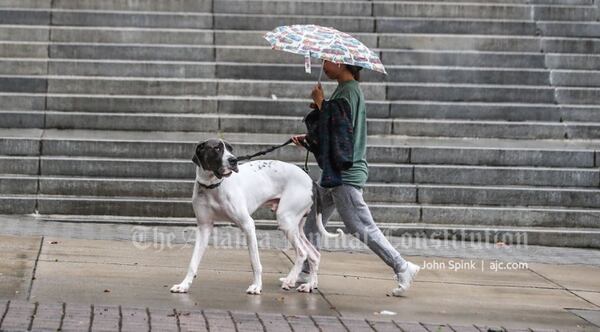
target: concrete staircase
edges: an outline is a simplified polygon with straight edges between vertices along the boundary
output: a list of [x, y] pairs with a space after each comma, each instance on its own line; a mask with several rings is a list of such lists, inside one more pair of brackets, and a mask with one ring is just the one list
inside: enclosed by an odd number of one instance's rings
[[[487, 241], [515, 242], [514, 237], [525, 236], [529, 244], [600, 247], [600, 0], [454, 0], [450, 1], [218, 0], [0, 0], [0, 214], [40, 214], [44, 218], [78, 221], [193, 222], [190, 202], [194, 168], [190, 160], [196, 141], [220, 136], [232, 142], [237, 154], [247, 154], [284, 141], [292, 134], [305, 132], [300, 118], [307, 112], [308, 96], [319, 72], [316, 63], [311, 76], [304, 74], [302, 57], [271, 50], [260, 36], [278, 25], [308, 23], [332, 26], [350, 33], [379, 52], [390, 75], [364, 72], [362, 87], [368, 101], [370, 181], [364, 193], [378, 224], [394, 233], [458, 238], [485, 235]], [[266, 157], [302, 164], [304, 151], [290, 145]], [[260, 210], [255, 217], [262, 220], [273, 219], [269, 210]], [[325, 89], [329, 94], [335, 85], [327, 82]], [[310, 172], [318, 174], [314, 162]]]

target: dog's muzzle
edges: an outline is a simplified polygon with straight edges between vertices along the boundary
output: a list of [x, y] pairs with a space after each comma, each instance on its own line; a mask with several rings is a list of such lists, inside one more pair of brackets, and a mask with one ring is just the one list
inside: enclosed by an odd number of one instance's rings
[[232, 157], [228, 159], [229, 165], [231, 170], [237, 173], [239, 173], [238, 164], [238, 159], [236, 157]]

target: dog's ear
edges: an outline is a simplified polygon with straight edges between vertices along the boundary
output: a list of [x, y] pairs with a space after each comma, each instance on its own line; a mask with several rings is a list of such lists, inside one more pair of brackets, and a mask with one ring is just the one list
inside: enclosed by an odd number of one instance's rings
[[224, 141], [223, 141], [225, 145], [225, 146], [227, 149], [228, 150], [232, 153], [233, 153], [233, 148], [228, 142]]
[[196, 146], [195, 152], [192, 159], [193, 163], [197, 165], [199, 167], [204, 168], [202, 164], [202, 157], [204, 153], [205, 143], [205, 142], [201, 143]]

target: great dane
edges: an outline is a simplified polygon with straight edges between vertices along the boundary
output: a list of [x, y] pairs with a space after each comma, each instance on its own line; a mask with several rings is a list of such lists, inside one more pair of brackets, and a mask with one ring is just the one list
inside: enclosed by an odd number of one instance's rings
[[[262, 290], [262, 267], [260, 262], [255, 229], [255, 222], [251, 216], [260, 206], [269, 206], [275, 212], [279, 228], [283, 231], [296, 252], [295, 262], [287, 277], [283, 279], [282, 288], [288, 290], [295, 287], [304, 262], [307, 258], [312, 270], [308, 281], [296, 289], [301, 292], [310, 292], [318, 286], [317, 273], [321, 255], [308, 240], [303, 231], [304, 220], [313, 203], [313, 193], [318, 196], [313, 180], [299, 167], [282, 161], [263, 160], [246, 163], [238, 167], [237, 159], [230, 144], [225, 141], [213, 139], [198, 144], [193, 159], [196, 166], [196, 176], [192, 202], [197, 222], [196, 238], [195, 245], [187, 274], [182, 282], [173, 286], [170, 292], [183, 293], [188, 291], [197, 273], [199, 264], [207, 245], [215, 220], [231, 221], [246, 233], [253, 274], [253, 282], [245, 291], [249, 294], [259, 295]], [[317, 222], [320, 232], [326, 237], [336, 237], [341, 235], [342, 231], [338, 229], [338, 234], [329, 234], [322, 225], [322, 216], [317, 205]]]

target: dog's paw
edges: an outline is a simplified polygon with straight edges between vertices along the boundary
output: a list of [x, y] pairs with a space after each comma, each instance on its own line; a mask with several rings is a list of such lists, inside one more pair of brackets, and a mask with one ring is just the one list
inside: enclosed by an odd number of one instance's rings
[[282, 284], [281, 288], [285, 290], [289, 290], [295, 287], [296, 283], [296, 280], [288, 279], [290, 278], [283, 278], [282, 283]]
[[262, 290], [262, 287], [258, 285], [254, 284], [251, 284], [246, 291], [247, 294], [256, 295], [260, 295]]
[[298, 292], [309, 293], [311, 293], [313, 289], [312, 285], [309, 283], [303, 283], [305, 284], [301, 284], [297, 289]]
[[175, 293], [187, 293], [189, 290], [190, 286], [182, 283], [183, 284], [177, 284], [172, 286], [170, 290], [170, 292]]

